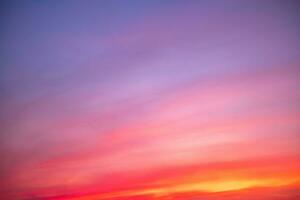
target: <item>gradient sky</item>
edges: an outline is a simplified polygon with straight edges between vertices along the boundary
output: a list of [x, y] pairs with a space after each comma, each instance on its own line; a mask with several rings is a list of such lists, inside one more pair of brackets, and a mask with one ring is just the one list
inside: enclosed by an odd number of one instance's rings
[[300, 199], [300, 82], [299, 5], [294, 1], [168, 1], [113, 0], [109, 1], [1, 1], [0, 18], [1, 31], [0, 62], [0, 129], [0, 199], [54, 199], [67, 200], [84, 199], [117, 200], [203, 200], [293, 200]]

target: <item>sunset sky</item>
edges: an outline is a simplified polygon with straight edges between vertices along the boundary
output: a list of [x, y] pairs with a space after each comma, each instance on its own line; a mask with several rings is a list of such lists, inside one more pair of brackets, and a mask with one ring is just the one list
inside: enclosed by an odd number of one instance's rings
[[300, 200], [300, 5], [297, 1], [255, 0], [244, 1], [190, 0], [127, 0], [71, 1], [3, 0], [0, 7], [0, 157], [0, 199], [9, 200], [210, 200]]

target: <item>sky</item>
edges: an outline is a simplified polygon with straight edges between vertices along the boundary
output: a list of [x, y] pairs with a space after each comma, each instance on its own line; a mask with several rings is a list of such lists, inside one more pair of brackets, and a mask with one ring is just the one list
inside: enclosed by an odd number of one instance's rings
[[295, 200], [300, 198], [300, 83], [299, 4], [295, 1], [234, 1], [155, 0], [147, 1], [129, 0], [79, 1], [75, 0], [49, 1], [28, 0], [24, 1], [1, 1], [0, 12], [0, 111], [0, 198], [10, 200], [130, 200]]

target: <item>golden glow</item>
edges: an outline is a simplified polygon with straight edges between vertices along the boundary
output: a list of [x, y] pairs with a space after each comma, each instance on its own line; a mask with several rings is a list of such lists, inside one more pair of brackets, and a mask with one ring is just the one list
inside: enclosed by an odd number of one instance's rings
[[274, 179], [258, 180], [260, 179], [244, 180], [233, 179], [231, 180], [207, 181], [208, 182], [198, 182], [182, 184], [176, 184], [154, 188], [141, 189], [137, 190], [131, 190], [101, 194], [88, 195], [83, 197], [69, 198], [75, 200], [83, 200], [87, 199], [91, 200], [96, 199], [107, 199], [119, 197], [126, 197], [141, 196], [146, 195], [156, 197], [168, 196], [169, 195], [181, 193], [198, 192], [213, 193], [220, 192], [233, 191], [251, 188], [260, 187], [275, 187], [293, 184], [296, 180], [284, 180]]
[[251, 180], [227, 180], [225, 181], [216, 181], [199, 183], [195, 183], [184, 185], [180, 185], [182, 186], [175, 187], [175, 191], [178, 192], [194, 192], [198, 191], [213, 192], [219, 192], [237, 190], [260, 186], [270, 185], [271, 181]]

